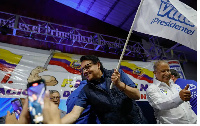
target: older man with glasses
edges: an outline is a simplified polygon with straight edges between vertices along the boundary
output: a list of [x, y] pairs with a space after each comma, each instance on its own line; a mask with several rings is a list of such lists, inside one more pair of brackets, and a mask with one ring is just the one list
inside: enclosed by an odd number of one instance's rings
[[[49, 90], [50, 94], [50, 100], [53, 102], [59, 107], [60, 101], [60, 93], [56, 90]], [[60, 117], [63, 118], [66, 114], [66, 112], [62, 110], [58, 109], [60, 110]]]

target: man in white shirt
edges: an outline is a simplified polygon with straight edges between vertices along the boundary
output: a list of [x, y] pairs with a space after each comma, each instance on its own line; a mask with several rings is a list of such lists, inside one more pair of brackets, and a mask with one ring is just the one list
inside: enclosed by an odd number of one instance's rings
[[197, 123], [197, 117], [196, 115], [191, 108], [189, 101], [191, 96], [190, 91], [188, 91], [189, 85], [186, 86], [183, 90], [176, 84], [171, 80], [170, 79], [171, 75], [170, 70], [170, 68], [167, 62], [163, 61], [159, 60], [161, 61], [157, 61], [154, 65], [154, 71], [155, 77], [152, 84], [148, 87], [147, 91], [147, 97], [149, 104], [153, 107], [155, 112], [154, 114], [157, 120], [157, 123], [164, 124], [162, 123], [173, 124], [193, 124]]

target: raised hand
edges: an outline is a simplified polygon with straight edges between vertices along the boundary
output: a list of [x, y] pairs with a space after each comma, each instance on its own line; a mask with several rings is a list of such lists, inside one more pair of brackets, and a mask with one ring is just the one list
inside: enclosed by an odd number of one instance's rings
[[179, 93], [180, 98], [184, 101], [190, 101], [191, 96], [191, 92], [188, 90], [189, 86], [188, 84], [187, 84], [184, 89], [182, 89]]
[[19, 119], [18, 124], [29, 124], [31, 120], [30, 118], [30, 114], [28, 110], [28, 97], [27, 99], [26, 97], [25, 102], [23, 106], [23, 110], [22, 111]]
[[5, 122], [5, 124], [17, 124], [18, 120], [17, 121], [16, 117], [14, 113], [11, 114], [8, 110], [7, 113]]
[[114, 72], [111, 77], [111, 82], [112, 80], [113, 84], [118, 85], [120, 84], [120, 74], [115, 68]]
[[57, 124], [61, 123], [60, 114], [60, 110], [59, 110], [57, 105], [56, 105], [52, 102], [50, 101], [49, 92], [47, 91], [45, 95], [44, 102], [44, 107], [43, 111], [44, 123], [49, 124]]

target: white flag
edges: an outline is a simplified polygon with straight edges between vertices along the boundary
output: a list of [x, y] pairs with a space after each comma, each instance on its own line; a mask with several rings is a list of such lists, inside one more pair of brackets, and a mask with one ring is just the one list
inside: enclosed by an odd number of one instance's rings
[[[195, 24], [194, 20], [194, 15], [197, 13], [187, 14], [193, 10], [193, 9], [181, 2], [180, 1], [176, 2], [176, 5], [177, 9], [172, 5], [169, 0], [144, 0], [139, 11], [137, 16], [135, 20], [134, 29], [136, 31], [155, 36], [157, 36], [172, 40], [184, 45], [192, 49], [197, 50], [197, 26], [193, 25]], [[182, 14], [177, 10], [181, 8], [183, 7], [188, 10], [184, 10], [184, 14], [182, 10], [181, 9]], [[186, 19], [189, 18], [191, 18], [189, 17], [193, 17], [192, 19]], [[187, 15], [187, 17], [183, 15], [183, 14]], [[192, 15], [193, 16], [188, 16], [188, 15]]]

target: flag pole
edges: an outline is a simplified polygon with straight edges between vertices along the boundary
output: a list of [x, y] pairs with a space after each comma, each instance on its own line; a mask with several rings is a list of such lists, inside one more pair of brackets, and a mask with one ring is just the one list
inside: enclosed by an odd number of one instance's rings
[[[141, 0], [140, 4], [137, 11], [134, 19], [132, 24], [131, 28], [127, 37], [126, 43], [125, 44], [121, 55], [117, 66], [117, 72], [119, 69], [120, 65], [123, 58], [123, 56], [125, 52], [129, 39], [133, 30], [134, 25], [136, 17], [137, 17], [139, 11], [144, 0]], [[110, 89], [112, 89], [113, 85], [113, 81], [110, 86]]]
[[44, 66], [45, 69], [47, 69], [47, 67], [50, 61], [54, 54], [55, 50], [51, 50], [50, 49], [51, 53], [46, 62]]

